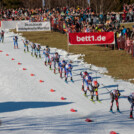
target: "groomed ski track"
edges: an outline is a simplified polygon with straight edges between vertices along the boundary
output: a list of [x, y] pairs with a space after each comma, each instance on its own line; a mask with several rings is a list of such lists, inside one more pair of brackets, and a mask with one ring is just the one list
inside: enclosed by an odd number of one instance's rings
[[[83, 93], [81, 90], [82, 80], [80, 76], [80, 71], [88, 71], [95, 80], [96, 78], [96, 73], [88, 68], [78, 60], [74, 60], [74, 55], [68, 57], [65, 51], [59, 50], [55, 48], [51, 49], [51, 53], [58, 51], [61, 55], [61, 59], [72, 60], [73, 70], [73, 75], [74, 83], [70, 82], [70, 77], [68, 80], [68, 84], [65, 83], [64, 78], [62, 80], [58, 74], [54, 74], [49, 68], [44, 65], [44, 58], [42, 54], [42, 59], [37, 59], [34, 57], [32, 57], [30, 53], [24, 53], [23, 48], [22, 37], [18, 35], [19, 39], [19, 49], [13, 49], [13, 37], [15, 34], [11, 32], [7, 32], [5, 35], [5, 42], [0, 44], [0, 50], [4, 51], [0, 53], [0, 119], [2, 123], [0, 127], [0, 134], [109, 134], [111, 130], [121, 134], [134, 134], [134, 124], [133, 120], [129, 119], [129, 115], [130, 105], [126, 97], [122, 97], [119, 99], [119, 103], [121, 114], [116, 112], [115, 102], [113, 110], [115, 114], [109, 113], [110, 101], [110, 95], [106, 89], [107, 88], [110, 90], [116, 88], [117, 83], [122, 95], [129, 95], [134, 89], [134, 85], [124, 81], [120, 80], [115, 80], [109, 76], [97, 73], [97, 79], [99, 83], [105, 85], [106, 87], [100, 85], [99, 92], [99, 97], [102, 103], [97, 102], [96, 101], [94, 105], [90, 100], [90, 94], [88, 98], [84, 97]], [[94, 122], [85, 122], [86, 118], [90, 118]], [[69, 110], [73, 108], [77, 111], [73, 113]], [[65, 97], [67, 100], [61, 100], [60, 97]], [[55, 92], [50, 92], [51, 88], [55, 90]], [[40, 84], [39, 80], [43, 80], [44, 82]], [[31, 77], [30, 74], [35, 74], [35, 76]], [[18, 65], [18, 62], [22, 63], [22, 65]], [[28, 70], [23, 70], [24, 67]], [[6, 56], [7, 53], [10, 56]], [[13, 58], [16, 60], [11, 60]]]

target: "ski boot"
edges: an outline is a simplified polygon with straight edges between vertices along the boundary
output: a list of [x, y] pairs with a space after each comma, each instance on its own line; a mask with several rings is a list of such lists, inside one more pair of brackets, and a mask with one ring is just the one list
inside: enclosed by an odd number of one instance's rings
[[58, 68], [58, 72], [60, 73], [60, 68]]
[[27, 52], [29, 52], [29, 49], [27, 45]]
[[130, 118], [133, 119], [133, 116], [131, 111], [130, 114]]
[[84, 95], [86, 98], [87, 96], [87, 92], [85, 90]]
[[82, 91], [84, 91], [84, 85], [82, 85]]
[[51, 71], [51, 64], [49, 68]]
[[71, 81], [74, 82], [72, 78], [71, 76]]
[[65, 82], [67, 83], [67, 78], [65, 78]]
[[113, 113], [112, 107], [110, 107], [110, 111], [109, 112]]
[[117, 107], [117, 112], [121, 113], [120, 112], [119, 107]]
[[54, 67], [54, 74], [56, 74], [56, 69]]
[[62, 72], [60, 72], [60, 78], [62, 78]]
[[99, 100], [98, 95], [97, 94], [96, 99], [98, 102]]

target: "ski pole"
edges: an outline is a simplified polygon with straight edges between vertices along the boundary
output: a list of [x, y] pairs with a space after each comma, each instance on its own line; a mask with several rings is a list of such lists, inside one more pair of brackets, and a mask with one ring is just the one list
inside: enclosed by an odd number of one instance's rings
[[96, 82], [97, 80], [97, 70], [96, 72]]
[[108, 89], [106, 90], [110, 93], [112, 91], [107, 90], [109, 89], [104, 86], [106, 85], [102, 84], [100, 85], [102, 85], [106, 88], [104, 89]]

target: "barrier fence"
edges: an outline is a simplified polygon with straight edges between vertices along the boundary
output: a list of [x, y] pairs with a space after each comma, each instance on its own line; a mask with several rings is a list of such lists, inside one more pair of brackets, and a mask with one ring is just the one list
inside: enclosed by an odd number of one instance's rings
[[[71, 28], [68, 28], [65, 23], [64, 21], [53, 20], [51, 17], [51, 27], [52, 29], [51, 30], [63, 33], [67, 33], [67, 34], [76, 32], [77, 31], [78, 33], [77, 28], [74, 28], [76, 27], [72, 25]], [[126, 37], [124, 36], [119, 37], [117, 38], [117, 42], [115, 42], [117, 46], [115, 47], [119, 50], [124, 50], [132, 55], [133, 58], [134, 56], [134, 44], [132, 40], [131, 43], [129, 47], [126, 46]], [[87, 27], [83, 27], [80, 32], [85, 32], [86, 28]], [[113, 44], [112, 46], [109, 46], [113, 48]]]
[[[61, 21], [55, 20], [51, 18], [50, 21], [51, 26], [51, 30], [63, 33], [68, 33], [66, 34], [73, 33], [74, 33], [79, 31], [79, 32], [83, 32], [84, 34], [85, 30], [85, 27], [82, 27], [84, 28], [80, 30], [82, 31], [80, 31], [73, 25], [72, 24], [71, 28], [68, 28], [65, 23], [65, 21]], [[134, 43], [132, 40], [129, 46], [126, 46], [126, 37], [124, 36], [120, 36], [122, 37], [117, 38], [117, 43], [116, 41], [117, 49], [120, 50], [124, 50], [132, 55], [133, 58], [134, 56]], [[13, 26], [11, 25], [10, 28], [10, 29], [16, 26], [17, 21], [13, 21], [9, 20], [5, 22], [3, 20], [2, 22], [2, 26], [3, 24], [2, 28], [7, 28], [7, 26], [4, 24], [8, 24], [9, 27], [10, 24], [14, 24], [13, 25]], [[21, 22], [25, 22], [23, 21], [18, 21]], [[0, 23], [1, 25], [1, 21]]]

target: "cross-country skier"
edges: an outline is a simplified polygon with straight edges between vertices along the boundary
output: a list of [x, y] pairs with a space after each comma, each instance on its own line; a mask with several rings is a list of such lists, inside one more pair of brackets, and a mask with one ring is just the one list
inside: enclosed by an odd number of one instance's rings
[[134, 101], [134, 92], [132, 93], [128, 96], [128, 101], [129, 101], [131, 105], [130, 112], [130, 118], [133, 118], [133, 113]]
[[39, 58], [41, 58], [41, 54], [40, 53], [41, 47], [39, 43], [36, 47], [36, 59], [39, 55]]
[[27, 52], [25, 51], [29, 52], [29, 46], [28, 48], [29, 42], [28, 40], [23, 40], [24, 46], [24, 52]]
[[[46, 47], [47, 48], [43, 50], [43, 53], [45, 58], [44, 59], [44, 63], [45, 65], [50, 64], [50, 49], [47, 45]], [[51, 69], [51, 66], [50, 67]]]
[[72, 74], [72, 68], [73, 68], [71, 64], [69, 63], [70, 64], [66, 64], [65, 69], [66, 77], [65, 78], [65, 82], [67, 82], [68, 74], [70, 74], [71, 80], [73, 83]]
[[35, 55], [36, 57], [36, 44], [35, 43], [31, 43], [31, 55], [34, 56]]
[[14, 43], [14, 48], [18, 48], [18, 37], [16, 35], [13, 39]]
[[94, 81], [92, 82], [93, 94], [91, 99], [93, 100], [94, 95], [94, 91], [96, 95], [96, 100], [99, 101], [98, 92], [99, 83], [96, 81]]
[[114, 99], [116, 101], [117, 111], [120, 112], [119, 108], [119, 104], [118, 100], [120, 95], [120, 93], [118, 89], [113, 89], [115, 90], [112, 90], [110, 94], [111, 98], [111, 103], [110, 110], [112, 113], [113, 109], [112, 111], [113, 105]]
[[86, 97], [87, 93], [87, 90], [90, 91], [91, 96], [91, 100], [92, 98], [93, 93], [92, 82], [93, 81], [92, 77], [87, 75], [86, 77], [85, 75], [83, 86], [84, 88], [84, 82], [86, 84], [86, 88], [84, 90], [84, 94]]
[[83, 80], [82, 85], [82, 91], [84, 91], [84, 80], [86, 76], [89, 76], [89, 73], [86, 71], [82, 72], [80, 72], [80, 74]]
[[54, 64], [54, 73], [56, 73], [56, 63], [58, 67], [58, 72], [60, 70], [59, 65], [60, 56], [59, 56], [58, 52], [55, 52], [54, 57], [53, 55], [52, 60]]
[[61, 60], [63, 61], [59, 62], [60, 72], [60, 76], [62, 79], [62, 74], [64, 69], [64, 76], [66, 76], [66, 72], [65, 68], [66, 64], [67, 64], [65, 60]]
[[0, 42], [1, 40], [3, 44], [4, 40], [4, 31], [2, 29], [1, 34], [1, 39]]

